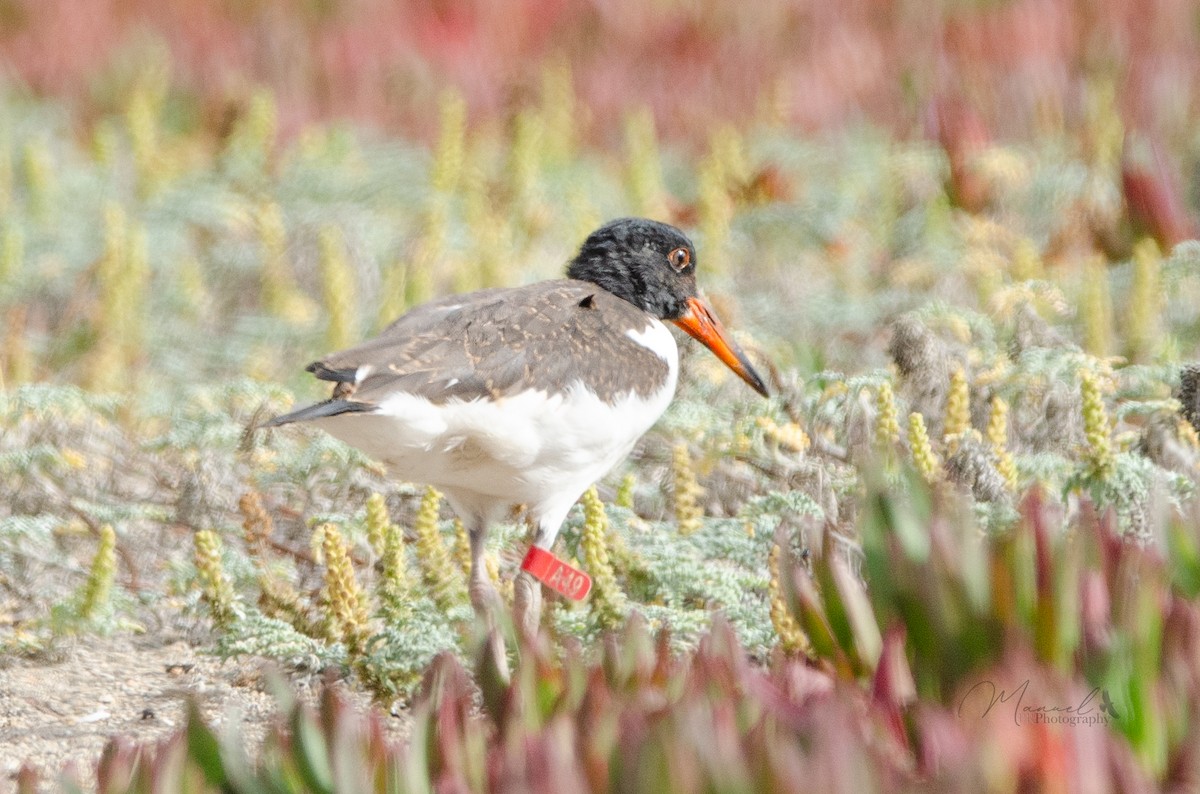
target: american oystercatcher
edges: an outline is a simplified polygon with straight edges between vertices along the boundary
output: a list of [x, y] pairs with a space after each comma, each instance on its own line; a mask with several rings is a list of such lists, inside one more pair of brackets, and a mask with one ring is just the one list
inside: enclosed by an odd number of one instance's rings
[[487, 289], [430, 302], [405, 314], [375, 338], [310, 364], [306, 371], [334, 384], [331, 399], [270, 420], [268, 426], [308, 421], [384, 464], [391, 476], [438, 487], [469, 531], [472, 558], [471, 599], [477, 611], [486, 612], [496, 595], [481, 561], [487, 529], [516, 504], [525, 504], [536, 529], [535, 541], [516, 583], [516, 612], [524, 629], [536, 629], [540, 614], [540, 593], [534, 575], [569, 595], [580, 595], [579, 579], [563, 588], [562, 573], [587, 577], [563, 564], [550, 574], [556, 560], [549, 551], [567, 514], [585, 490], [622, 460], [665, 410], [674, 395], [679, 370], [676, 340], [662, 321], [671, 321], [701, 342], [760, 394], [768, 396], [767, 386], [696, 290], [696, 250], [681, 230], [652, 220], [628, 218], [612, 221], [590, 234], [567, 269], [567, 278], [512, 288]]

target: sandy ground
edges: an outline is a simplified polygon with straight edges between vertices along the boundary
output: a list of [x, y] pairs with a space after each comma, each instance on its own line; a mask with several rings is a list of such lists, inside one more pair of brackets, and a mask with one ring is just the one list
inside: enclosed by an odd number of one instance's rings
[[[220, 725], [235, 719], [248, 745], [256, 746], [274, 721], [275, 705], [266, 685], [271, 663], [257, 659], [226, 661], [204, 654], [184, 641], [163, 645], [146, 638], [86, 638], [64, 646], [54, 661], [4, 660], [0, 672], [0, 792], [13, 791], [15, 776], [25, 761], [37, 767], [42, 790], [54, 791], [59, 774], [69, 763], [85, 789], [94, 788], [94, 768], [104, 746], [112, 736], [126, 736], [139, 743], [161, 740], [183, 725], [187, 698], [196, 698], [209, 725]], [[302, 698], [313, 700], [321, 682], [310, 677], [289, 682]], [[403, 719], [394, 719], [397, 734], [403, 734]], [[366, 698], [353, 696], [365, 708]]]

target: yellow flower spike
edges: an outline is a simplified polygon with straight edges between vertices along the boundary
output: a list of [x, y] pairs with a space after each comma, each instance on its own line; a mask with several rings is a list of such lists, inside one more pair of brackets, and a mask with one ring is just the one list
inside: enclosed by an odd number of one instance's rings
[[590, 600], [590, 607], [598, 622], [604, 628], [610, 630], [617, 628], [623, 621], [625, 614], [625, 596], [617, 583], [615, 573], [609, 557], [607, 543], [609, 525], [604, 506], [599, 497], [596, 487], [592, 486], [582, 497], [585, 518], [580, 543], [588, 571], [593, 581], [593, 588]]
[[427, 589], [439, 608], [446, 612], [466, 599], [464, 579], [456, 573], [456, 567], [438, 529], [438, 514], [441, 495], [436, 489], [428, 487], [423, 496], [415, 522], [416, 548], [417, 557]]
[[923, 416], [918, 412], [914, 412], [909, 415], [908, 434], [908, 439], [912, 454], [914, 464], [925, 480], [931, 484], [940, 481], [942, 474], [940, 461], [932, 448]]
[[893, 388], [890, 381], [883, 381], [876, 391], [875, 443], [881, 449], [892, 449], [900, 437], [900, 427], [898, 421], [898, 415]]
[[995, 395], [992, 399], [987, 428], [987, 439], [996, 461], [996, 468], [1004, 479], [1010, 491], [1015, 491], [1018, 484], [1018, 473], [1013, 458], [1007, 447], [1008, 432], [1007, 427], [1007, 419], [1009, 411], [1009, 405], [1001, 398]]
[[631, 203], [639, 215], [662, 219], [666, 217], [667, 212], [660, 157], [653, 115], [648, 108], [642, 108], [627, 115], [624, 124], [624, 137], [626, 150], [628, 187]]
[[1108, 267], [1101, 256], [1090, 257], [1084, 267], [1084, 280], [1080, 302], [1080, 312], [1082, 327], [1083, 347], [1089, 353], [1099, 358], [1109, 356], [1113, 348], [1113, 312], [1109, 286]]
[[402, 621], [410, 615], [413, 596], [413, 583], [409, 573], [407, 554], [402, 531], [396, 524], [388, 521], [384, 527], [379, 578], [375, 584], [382, 618], [390, 623]]
[[11, 219], [0, 226], [0, 283], [4, 283], [19, 274], [23, 267], [25, 256], [24, 236], [20, 228]]
[[768, 590], [770, 602], [770, 619], [778, 637], [781, 649], [790, 656], [807, 652], [809, 645], [807, 638], [799, 624], [789, 610], [787, 606], [781, 579], [781, 549], [777, 543], [772, 545], [769, 557], [769, 570], [770, 576]]
[[567, 61], [562, 57], [551, 59], [542, 72], [540, 111], [545, 131], [543, 146], [547, 162], [554, 165], [561, 165], [570, 161], [575, 151], [578, 129], [577, 120], [581, 113], [576, 98], [572, 72]]
[[0, 121], [0, 214], [6, 214], [10, 209], [13, 197], [14, 179], [11, 130], [7, 123]]
[[950, 447], [952, 451], [957, 448], [959, 438], [970, 429], [970, 415], [969, 386], [965, 372], [960, 366], [951, 375], [945, 410], [943, 437]]
[[616, 506], [632, 510], [634, 506], [634, 492], [636, 485], [636, 476], [631, 472], [624, 474], [619, 485], [615, 496], [614, 503]]
[[1161, 313], [1162, 303], [1161, 280], [1161, 254], [1153, 238], [1142, 238], [1135, 246], [1133, 253], [1133, 270], [1125, 321], [1128, 359], [1135, 363], [1146, 363], [1152, 358], [1161, 335]]
[[807, 450], [811, 443], [810, 439], [799, 424], [792, 422], [781, 426], [768, 417], [760, 417], [755, 421], [764, 431], [765, 437], [782, 448], [801, 453]]
[[701, 161], [698, 169], [698, 202], [699, 226], [707, 256], [707, 261], [715, 264], [719, 270], [723, 261], [733, 215], [733, 206], [728, 193], [726, 175], [716, 152], [712, 152]]
[[396, 261], [387, 266], [381, 277], [380, 297], [375, 326], [377, 330], [385, 327], [402, 315], [408, 306], [408, 296], [411, 287], [408, 282], [409, 268], [415, 266], [416, 258], [412, 261]]
[[31, 140], [24, 146], [22, 162], [25, 182], [28, 192], [30, 205], [34, 215], [44, 217], [50, 208], [52, 195], [55, 189], [55, 177], [53, 160], [49, 149], [45, 142], [40, 140]]
[[365, 522], [368, 542], [377, 557], [382, 557], [384, 553], [389, 529], [391, 523], [387, 508], [386, 501], [382, 494], [376, 492], [371, 494], [366, 503], [366, 517]]
[[439, 102], [440, 129], [435, 151], [431, 177], [431, 185], [436, 193], [452, 194], [458, 187], [465, 161], [466, 141], [466, 104], [461, 95], [449, 89], [441, 95]]
[[239, 608], [233, 588], [222, 568], [222, 545], [219, 537], [213, 530], [201, 530], [194, 534], [194, 545], [195, 563], [200, 581], [202, 594], [209, 607], [214, 626], [221, 631], [229, 631], [239, 616]]
[[343, 642], [352, 658], [363, 655], [370, 634], [369, 619], [366, 598], [355, 576], [347, 547], [339, 529], [334, 524], [326, 524], [322, 532], [324, 556], [326, 560], [326, 566], [321, 604], [324, 609], [330, 640]]
[[462, 521], [456, 517], [453, 522], [455, 537], [453, 552], [455, 561], [466, 577], [470, 576], [472, 564], [470, 542], [469, 535]]
[[321, 277], [324, 307], [328, 318], [325, 343], [329, 349], [338, 349], [348, 346], [356, 336], [354, 326], [355, 280], [353, 271], [346, 257], [345, 245], [340, 229], [334, 226], [326, 226], [319, 232], [319, 268]]
[[1087, 148], [1088, 161], [1102, 178], [1119, 180], [1120, 163], [1125, 140], [1125, 133], [1115, 80], [1111, 78], [1091, 78], [1085, 83], [1085, 141]]
[[1087, 441], [1085, 453], [1085, 461], [1091, 476], [1102, 479], [1110, 474], [1115, 463], [1112, 450], [1111, 427], [1101, 392], [1100, 383], [1095, 373], [1085, 369], [1080, 375], [1080, 383], [1085, 437]]
[[541, 155], [544, 149], [544, 129], [541, 116], [528, 110], [518, 113], [514, 121], [512, 138], [506, 171], [513, 203], [523, 220], [527, 217], [536, 204], [537, 195], [542, 164]]
[[77, 615], [79, 619], [86, 621], [91, 619], [108, 603], [117, 571], [116, 548], [116, 535], [112, 526], [105, 524], [100, 529], [100, 542], [95, 556], [91, 564], [88, 577], [81, 591]]
[[680, 442], [673, 449], [674, 496], [675, 514], [678, 532], [685, 536], [692, 534], [702, 527], [703, 510], [698, 501], [703, 491], [696, 478], [688, 446], [685, 442]]
[[111, 204], [105, 209], [105, 234], [104, 253], [95, 271], [95, 279], [99, 292], [98, 309], [94, 327], [101, 329], [95, 345], [89, 353], [87, 380], [89, 388], [101, 391], [128, 385], [130, 371], [142, 351], [143, 307], [149, 285], [150, 273], [147, 258], [145, 230], [131, 223], [119, 205]]
[[0, 390], [31, 381], [34, 373], [35, 362], [26, 340], [28, 309], [25, 305], [17, 304], [10, 308], [6, 318], [4, 338], [0, 344]]
[[489, 578], [506, 604], [511, 606], [514, 598], [514, 583], [512, 579], [502, 580], [499, 560], [494, 553], [487, 553], [484, 559], [485, 567]]
[[287, 235], [282, 211], [278, 204], [273, 202], [265, 202], [255, 207], [254, 222], [261, 252], [260, 283], [261, 300], [266, 312], [296, 324], [306, 323], [314, 313], [314, 309], [296, 285], [287, 254]]
[[149, 82], [142, 82], [134, 89], [125, 108], [125, 122], [131, 145], [139, 191], [143, 197], [152, 194], [160, 184], [162, 175], [159, 133], [159, 121], [162, 97]]
[[253, 93], [229, 138], [229, 149], [243, 158], [250, 158], [264, 166], [275, 145], [278, 126], [278, 111], [273, 93], [266, 89], [259, 89]]
[[1036, 280], [1041, 280], [1045, 278], [1045, 271], [1040, 254], [1035, 244], [1027, 238], [1022, 238], [1015, 246], [1012, 256], [1011, 272], [1013, 280], [1018, 282]]

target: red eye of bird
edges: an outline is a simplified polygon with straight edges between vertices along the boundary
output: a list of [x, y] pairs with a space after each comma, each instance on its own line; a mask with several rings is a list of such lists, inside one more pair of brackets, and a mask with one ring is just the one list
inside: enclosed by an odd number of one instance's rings
[[691, 256], [687, 248], [675, 248], [667, 257], [672, 266], [677, 270], [682, 270], [690, 264]]

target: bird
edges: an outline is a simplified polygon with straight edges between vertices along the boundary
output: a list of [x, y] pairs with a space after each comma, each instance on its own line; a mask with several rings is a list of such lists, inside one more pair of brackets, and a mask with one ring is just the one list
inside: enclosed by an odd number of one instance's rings
[[[485, 617], [499, 601], [482, 561], [487, 531], [516, 505], [525, 505], [535, 533], [530, 554], [549, 552], [570, 509], [588, 488], [621, 462], [664, 412], [674, 396], [679, 374], [678, 344], [665, 323], [671, 322], [707, 347], [761, 396], [771, 396], [766, 384], [697, 289], [697, 251], [686, 235], [674, 226], [643, 218], [616, 218], [586, 237], [562, 278], [448, 296], [413, 308], [370, 340], [312, 362], [306, 371], [333, 384], [331, 398], [266, 421], [268, 427], [308, 422], [375, 459], [397, 480], [429, 484], [441, 492], [469, 532], [471, 567], [468, 592], [475, 611]], [[535, 632], [540, 621], [541, 587], [525, 565], [514, 583], [514, 610], [519, 627]]]

